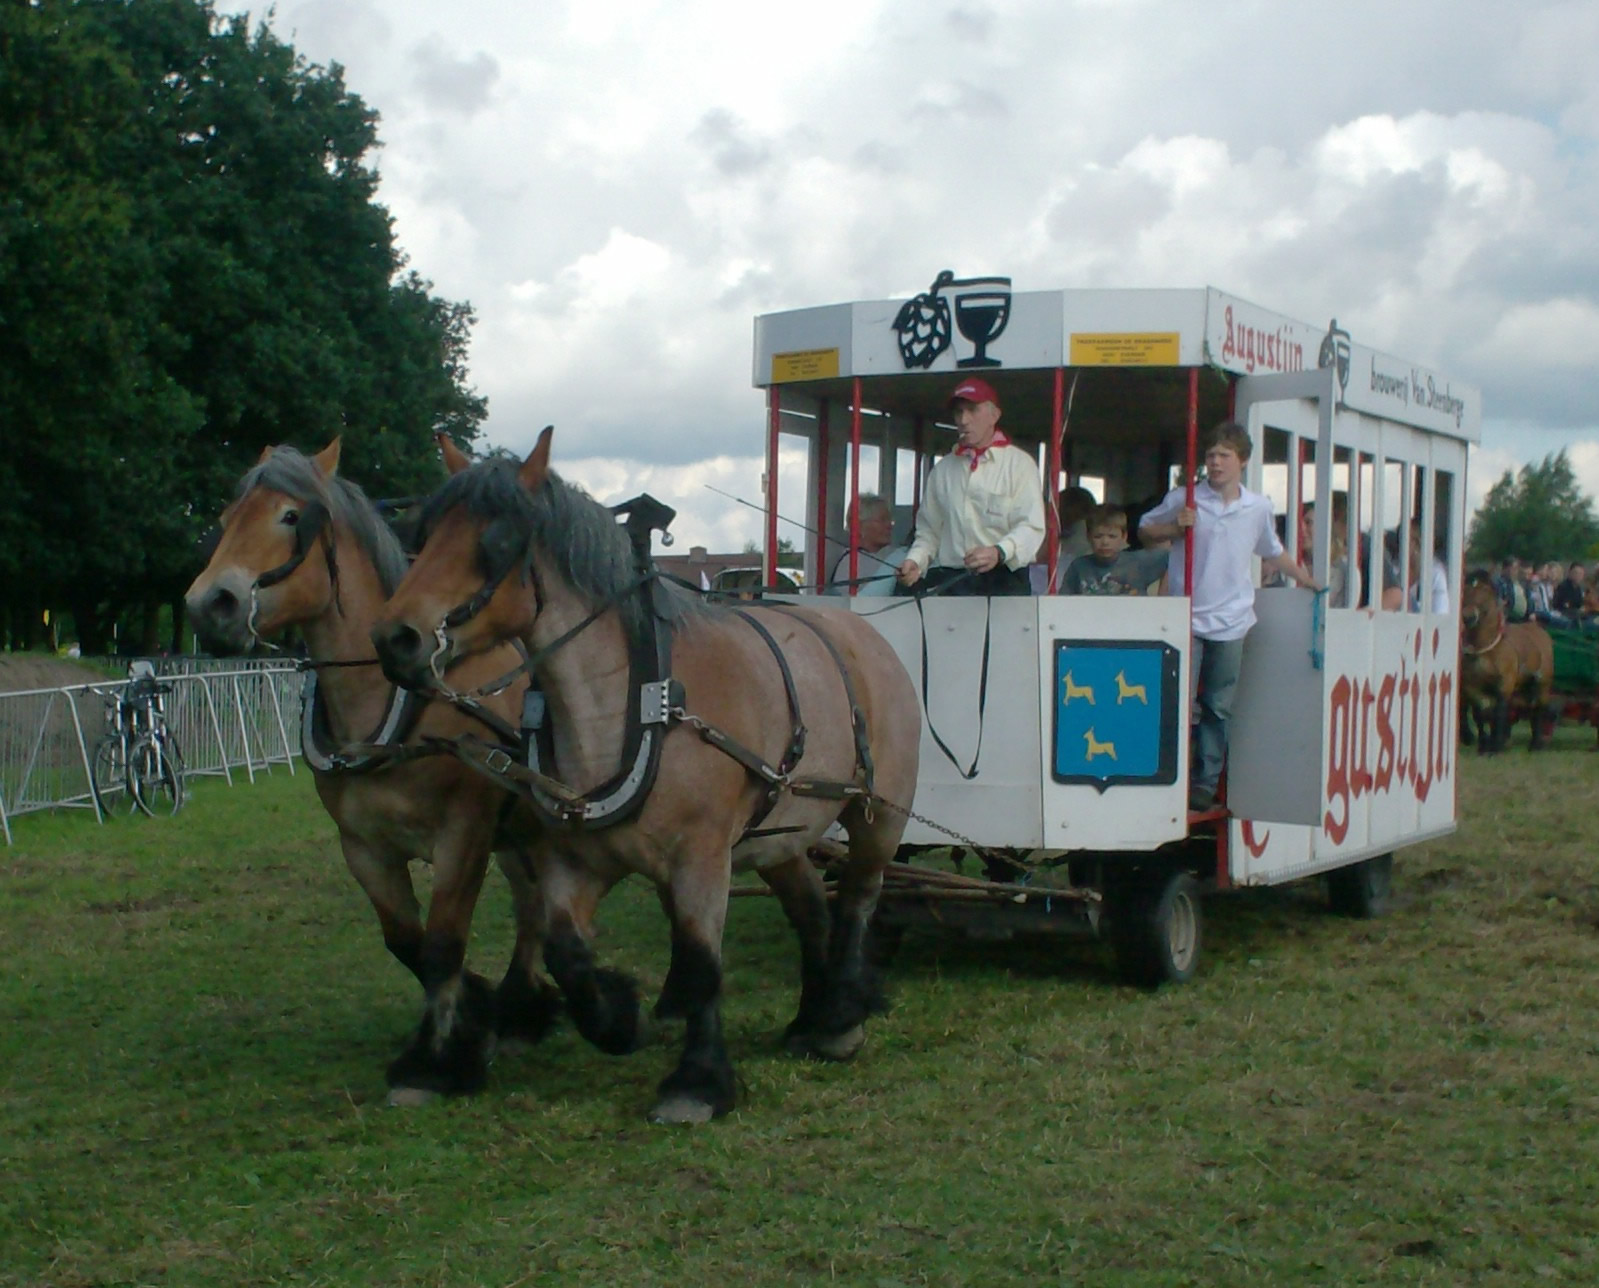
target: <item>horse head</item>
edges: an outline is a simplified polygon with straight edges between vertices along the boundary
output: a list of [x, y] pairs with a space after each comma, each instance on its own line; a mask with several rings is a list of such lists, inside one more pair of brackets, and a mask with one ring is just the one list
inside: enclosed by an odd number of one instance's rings
[[1501, 622], [1501, 608], [1497, 593], [1489, 576], [1475, 571], [1467, 577], [1464, 587], [1461, 617], [1462, 636], [1469, 640], [1489, 638], [1498, 633]]
[[370, 634], [388, 679], [406, 687], [422, 689], [438, 686], [448, 666], [508, 639], [526, 637], [540, 611], [537, 581], [530, 570], [536, 525], [532, 499], [546, 486], [552, 429], [545, 428], [525, 462], [500, 456], [474, 464], [444, 435], [438, 437], [450, 479], [422, 505], [418, 537], [421, 549]]
[[246, 651], [263, 637], [314, 619], [334, 606], [338, 591], [333, 532], [334, 486], [341, 444], [337, 437], [322, 451], [309, 458], [286, 446], [265, 448], [257, 463], [242, 479], [237, 494], [207, 538], [208, 564], [186, 591], [186, 608], [197, 635], [212, 652]]

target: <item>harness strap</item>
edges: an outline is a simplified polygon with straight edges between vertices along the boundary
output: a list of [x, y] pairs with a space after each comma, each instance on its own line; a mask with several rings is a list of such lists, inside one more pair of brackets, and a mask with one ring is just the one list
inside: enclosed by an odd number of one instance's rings
[[401, 745], [413, 727], [422, 707], [422, 700], [410, 691], [397, 687], [392, 689], [385, 713], [376, 729], [361, 743], [329, 750], [326, 723], [326, 712], [315, 670], [307, 670], [302, 687], [301, 747], [303, 757], [313, 770], [326, 773], [366, 771], [386, 762], [386, 758], [370, 755], [370, 749]]
[[779, 668], [791, 717], [790, 739], [776, 772], [722, 732], [709, 726], [702, 726], [701, 735], [767, 782], [769, 789], [764, 800], [746, 825], [745, 833], [757, 828], [775, 806], [788, 777], [804, 756], [806, 733], [791, 670], [781, 648], [768, 630], [748, 611], [735, 608], [734, 613], [754, 629], [770, 650]]
[[778, 664], [791, 717], [791, 737], [780, 767], [780, 773], [787, 774], [797, 766], [804, 753], [806, 737], [806, 730], [802, 720], [798, 697], [791, 670], [781, 648], [768, 630], [748, 610], [734, 609], [735, 614], [749, 624], [763, 640]]
[[985, 623], [979, 685], [977, 742], [970, 768], [963, 770], [959, 761], [939, 734], [934, 726], [928, 701], [929, 681], [929, 655], [925, 617], [920, 596], [916, 599], [918, 614], [921, 620], [921, 680], [923, 709], [927, 719], [927, 729], [939, 749], [965, 780], [972, 780], [977, 774], [983, 736], [990, 657], [992, 599], [985, 596]]
[[444, 740], [444, 749], [455, 755], [470, 767], [490, 778], [517, 796], [527, 800], [532, 788], [558, 802], [560, 818], [568, 820], [581, 817], [588, 802], [587, 796], [555, 778], [520, 762], [503, 746], [489, 743], [470, 734], [464, 734], [455, 739]]
[[874, 792], [875, 771], [864, 714], [860, 706], [851, 675], [842, 655], [831, 638], [805, 615], [796, 611], [792, 605], [775, 601], [761, 605], [766, 608], [785, 613], [790, 619], [802, 623], [819, 639], [831, 657], [839, 674], [849, 707], [857, 761], [867, 794]]

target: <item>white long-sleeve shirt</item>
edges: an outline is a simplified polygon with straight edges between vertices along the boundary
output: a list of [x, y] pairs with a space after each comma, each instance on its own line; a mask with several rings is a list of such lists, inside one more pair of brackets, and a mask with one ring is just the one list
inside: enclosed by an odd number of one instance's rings
[[953, 452], [934, 463], [917, 517], [915, 537], [908, 555], [925, 574], [929, 567], [963, 568], [966, 553], [975, 548], [992, 545], [1002, 552], [1004, 565], [1015, 571], [1032, 562], [1045, 536], [1042, 481], [1036, 462], [1027, 451], [1009, 444], [987, 448], [973, 470], [970, 458]]
[[[1199, 638], [1215, 641], [1242, 639], [1255, 622], [1251, 555], [1275, 559], [1284, 549], [1276, 534], [1271, 503], [1267, 497], [1241, 487], [1237, 499], [1226, 502], [1205, 479], [1195, 485], [1194, 499], [1197, 521], [1195, 528], [1181, 530], [1171, 549], [1168, 584], [1170, 595], [1180, 596], [1188, 593], [1185, 584], [1185, 548], [1191, 533], [1194, 540], [1194, 588], [1192, 596], [1192, 631]], [[1176, 488], [1141, 518], [1140, 526], [1173, 522], [1186, 503], [1186, 489]]]

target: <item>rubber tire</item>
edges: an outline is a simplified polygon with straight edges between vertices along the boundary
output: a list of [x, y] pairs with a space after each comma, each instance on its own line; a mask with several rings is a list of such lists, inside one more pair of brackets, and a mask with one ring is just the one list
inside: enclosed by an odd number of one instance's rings
[[146, 734], [135, 743], [130, 753], [131, 758], [129, 780], [134, 798], [139, 808], [152, 817], [176, 815], [184, 803], [184, 788], [178, 766], [153, 735]]
[[120, 737], [114, 735], [103, 738], [97, 745], [93, 753], [90, 780], [92, 794], [103, 819], [130, 815], [138, 807], [129, 786], [127, 771], [123, 759], [123, 743]]
[[1114, 887], [1110, 903], [1110, 934], [1120, 974], [1130, 983], [1143, 987], [1185, 983], [1197, 973], [1201, 956], [1203, 926], [1198, 883], [1184, 870], [1134, 874]]
[[1356, 919], [1371, 919], [1383, 916], [1388, 910], [1391, 894], [1393, 855], [1389, 853], [1372, 857], [1327, 873], [1327, 883], [1330, 907], [1336, 914]]

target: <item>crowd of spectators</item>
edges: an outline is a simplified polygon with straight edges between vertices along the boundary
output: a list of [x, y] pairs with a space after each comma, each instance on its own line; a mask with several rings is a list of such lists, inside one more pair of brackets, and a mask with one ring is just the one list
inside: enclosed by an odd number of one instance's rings
[[1589, 584], [1586, 566], [1578, 560], [1563, 566], [1557, 561], [1548, 561], [1540, 565], [1524, 562], [1514, 556], [1502, 561], [1493, 582], [1507, 620], [1511, 622], [1538, 621], [1545, 625], [1599, 629], [1599, 593]]

